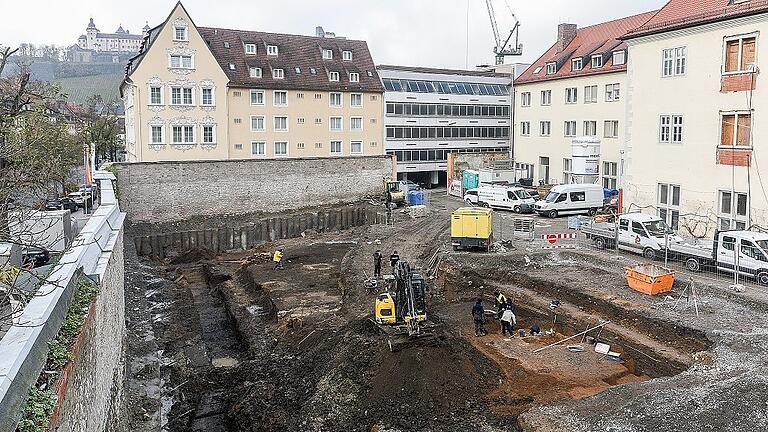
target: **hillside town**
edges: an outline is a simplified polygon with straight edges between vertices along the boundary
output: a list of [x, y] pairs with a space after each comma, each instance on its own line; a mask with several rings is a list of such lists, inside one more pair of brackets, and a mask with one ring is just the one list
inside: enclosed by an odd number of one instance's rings
[[[766, 431], [768, 280], [768, 160], [761, 152], [761, 109], [768, 106], [760, 76], [768, 52], [760, 38], [768, 29], [768, 0], [658, 0], [628, 5], [603, 0], [532, 5], [507, 0], [453, 1], [414, 29], [403, 5], [381, 15], [380, 5], [356, 4], [356, 14], [295, 0], [290, 17], [271, 5], [240, 4], [241, 14], [265, 14], [251, 21], [217, 11], [218, 6], [195, 0], [136, 5], [140, 14], [89, 1], [71, 7], [72, 35], [39, 43], [0, 30], [0, 432], [459, 431]], [[305, 22], [334, 24], [303, 33], [294, 30]], [[409, 36], [377, 34], [382, 22]]]

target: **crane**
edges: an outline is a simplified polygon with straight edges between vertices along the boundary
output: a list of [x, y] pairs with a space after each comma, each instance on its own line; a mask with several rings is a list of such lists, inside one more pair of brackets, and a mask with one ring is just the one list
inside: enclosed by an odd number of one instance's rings
[[[522, 45], [518, 41], [518, 32], [520, 25], [520, 23], [507, 2], [507, 7], [512, 15], [515, 23], [505, 41], [502, 38], [498, 26], [492, 0], [486, 0], [487, 7], [496, 44], [494, 48], [494, 53], [496, 56], [496, 65], [504, 64], [505, 57], [510, 56], [518, 56], [522, 55]], [[511, 41], [514, 36], [514, 45], [511, 44]]]

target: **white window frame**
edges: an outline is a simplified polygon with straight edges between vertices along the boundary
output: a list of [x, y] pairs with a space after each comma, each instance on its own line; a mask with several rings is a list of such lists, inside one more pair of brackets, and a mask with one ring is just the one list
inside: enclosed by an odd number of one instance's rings
[[349, 75], [349, 81], [353, 83], [358, 83], [359, 81], [359, 73], [354, 72], [350, 72]]
[[250, 55], [256, 55], [257, 53], [257, 48], [256, 44], [252, 43], [246, 43], [245, 42], [244, 47], [245, 54]]
[[[586, 136], [597, 136], [597, 122], [594, 120], [585, 120], [583, 123], [583, 134]], [[591, 128], [595, 129], [590, 133]]]
[[[343, 107], [343, 94], [340, 92], [329, 92], [329, 107], [340, 108], [338, 107]], [[338, 104], [334, 103], [334, 97], [336, 97], [338, 101]]]
[[[357, 155], [362, 154], [363, 152], [363, 142], [358, 140], [356, 141], [350, 141], [350, 154]], [[354, 149], [356, 144], [360, 145], [359, 146], [359, 151], [355, 151]]]
[[[200, 125], [200, 133], [201, 143], [204, 144], [216, 144], [217, 140], [216, 125]], [[208, 127], [212, 128], [212, 141], [205, 141], [205, 128], [209, 128]]]
[[[264, 141], [251, 141], [251, 157], [256, 158], [261, 158], [266, 157], [266, 142]], [[254, 153], [254, 149], [255, 145], [259, 146], [259, 143], [262, 151], [261, 153]]]
[[686, 76], [687, 70], [687, 49], [686, 45], [681, 47], [676, 47], [664, 49], [662, 51], [662, 77]]
[[[657, 183], [657, 209], [659, 217], [663, 219], [667, 224], [674, 229], [678, 228], [673, 225], [673, 214], [677, 214], [678, 225], [679, 225], [681, 204], [682, 200], [682, 190], [681, 185], [665, 183]], [[667, 193], [666, 203], [662, 198], [662, 187], [666, 187]], [[678, 192], [678, 199], [676, 205], [674, 202], [674, 191], [676, 188]]]
[[603, 57], [601, 54], [591, 55], [591, 60], [590, 65], [591, 69], [602, 68], [603, 66]]
[[557, 66], [555, 62], [550, 62], [546, 64], [546, 74], [548, 75], [552, 75], [556, 74], [557, 70]]
[[[149, 101], [148, 105], [153, 106], [157, 106], [164, 105], [164, 96], [163, 85], [150, 85], [149, 88]], [[159, 91], [160, 97], [160, 101], [156, 103], [152, 103], [152, 90], [154, 89], [158, 89]]]
[[[174, 26], [173, 39], [175, 41], [187, 41], [189, 40], [188, 35], [188, 27], [186, 26]], [[178, 31], [182, 30], [183, 34], [182, 38], [178, 38]]]
[[[250, 130], [253, 132], [265, 132], [266, 130], [266, 117], [263, 115], [251, 115], [250, 118]], [[254, 128], [254, 120], [256, 120], [257, 119], [261, 119], [261, 128]]]
[[[154, 125], [150, 125], [149, 132], [149, 143], [153, 145], [165, 144], [165, 126], [161, 124], [162, 125], [152, 124]], [[160, 130], [160, 140], [155, 142], [154, 138], [154, 128], [159, 128]]]
[[620, 83], [615, 83], [611, 84], [607, 84], [605, 87], [605, 102], [615, 102], [620, 100]]
[[[749, 228], [747, 224], [749, 213], [749, 204], [750, 206], [749, 195], [745, 192], [737, 191], [733, 191], [725, 189], [720, 189], [717, 195], [718, 199], [716, 204], [717, 206], [716, 213], [718, 217], [718, 228], [723, 229], [740, 229], [745, 230]], [[742, 215], [738, 214], [738, 200], [739, 196], [743, 196], [746, 201], [745, 214]], [[730, 209], [727, 213], [723, 211], [723, 199], [725, 194], [731, 195], [730, 202]], [[728, 222], [728, 227], [723, 226], [723, 222]]]
[[[274, 90], [273, 93], [273, 106], [278, 107], [287, 107], [288, 105], [288, 91], [284, 90]], [[285, 96], [285, 102], [283, 105], [282, 103], [278, 103], [277, 98], [278, 100], [278, 94], [284, 94]]]
[[275, 56], [279, 55], [279, 50], [277, 46], [275, 45], [267, 45], [267, 55], [270, 55]]
[[[261, 90], [251, 90], [249, 94], [250, 99], [249, 100], [251, 106], [264, 106], [265, 104], [265, 91]], [[259, 93], [261, 96], [261, 102], [259, 103], [254, 103], [253, 99], [254, 95], [258, 95]]]
[[[720, 113], [720, 138], [718, 142], [718, 147], [721, 149], [753, 149], [753, 140], [754, 140], [752, 128], [754, 127], [754, 113], [750, 111], [728, 111]], [[738, 141], [738, 130], [739, 116], [750, 115], [750, 135], [749, 133], [750, 142], [747, 146], [737, 145]], [[734, 115], [733, 134], [733, 143], [730, 145], [724, 145], [722, 142], [722, 128], [723, 116]]]
[[602, 163], [602, 183], [604, 188], [614, 189], [618, 189], [618, 162], [604, 161]]
[[[174, 106], [194, 106], [195, 96], [195, 87], [185, 86], [169, 86], [171, 105]], [[180, 89], [180, 93], [181, 103], [174, 103], [173, 96], [173, 89]], [[190, 103], [184, 103], [185, 96], [184, 92], [185, 88], [191, 90], [191, 94]]]
[[[276, 132], [288, 132], [289, 130], [289, 124], [290, 124], [288, 116], [273, 116], [273, 131]], [[285, 128], [283, 129], [277, 127], [277, 119], [281, 119], [284, 118], [285, 120]]]
[[547, 137], [551, 136], [551, 122], [549, 121], [540, 121], [540, 134], [538, 134], [542, 137]]
[[322, 59], [328, 60], [333, 59], [333, 53], [332, 49], [322, 48], [321, 49]]
[[[194, 129], [195, 129], [193, 125], [173, 125], [171, 129], [172, 129], [171, 143], [174, 144], [194, 144], [195, 142], [194, 137], [195, 139], [195, 133]], [[175, 140], [174, 129], [180, 128], [181, 132], [181, 136], [182, 140], [178, 141]], [[192, 132], [192, 141], [186, 141], [186, 128], [191, 128]]]
[[[604, 120], [604, 138], [618, 138], [619, 134], [619, 120]], [[613, 133], [609, 135], [609, 130], [613, 128]], [[609, 127], [610, 124], [610, 129]]]
[[598, 86], [596, 85], [584, 86], [584, 103], [589, 104], [598, 103]]
[[[363, 117], [350, 117], [350, 131], [363, 131]], [[359, 120], [359, 128], [355, 128], [354, 126], [354, 122], [355, 120]]]
[[[613, 51], [612, 56], [612, 65], [616, 66], [617, 65], [623, 65], [627, 63], [627, 51], [625, 50], [616, 50], [618, 51]], [[621, 61], [617, 62], [617, 57], [621, 57]]]
[[284, 79], [285, 75], [284, 73], [284, 69], [280, 68], [273, 68], [272, 71], [272, 75], [273, 79]]
[[249, 67], [249, 76], [252, 78], [262, 78], [263, 75], [262, 70], [260, 67]]
[[[672, 144], [682, 144], [684, 137], [684, 119], [682, 115], [672, 114], [664, 114], [660, 116], [659, 125], [659, 143]], [[679, 129], [680, 140], [675, 140], [676, 129]]]
[[[200, 106], [206, 106], [211, 107], [216, 106], [215, 91], [216, 90], [212, 87], [201, 87], [200, 92]], [[204, 94], [206, 90], [210, 90], [211, 94], [211, 100], [209, 104], [204, 103]]]
[[570, 184], [571, 182], [572, 166], [573, 166], [572, 161], [572, 159], [568, 158], [563, 158], [562, 184]]
[[[289, 142], [287, 141], [274, 141], [273, 144], [273, 154], [275, 158], [289, 157]], [[283, 153], [278, 154], [277, 151], [277, 146], [278, 144], [282, 144], [284, 143], [285, 145], [285, 151], [284, 155]]]
[[[342, 156], [343, 154], [343, 141], [339, 140], [331, 140], [329, 143], [329, 154], [332, 156]], [[334, 144], [338, 144], [338, 151], [334, 151]]]
[[574, 104], [578, 103], [578, 87], [569, 87], [565, 89], [565, 103], [568, 104]]
[[352, 51], [348, 50], [343, 50], [342, 53], [342, 60], [347, 61], [352, 61], [353, 59], [353, 55]]
[[531, 105], [531, 92], [521, 92], [521, 107], [530, 107]]
[[579, 71], [583, 69], [583, 58], [580, 57], [572, 59], [571, 63], [572, 71], [573, 72]]
[[[343, 117], [337, 116], [331, 116], [333, 117], [329, 117], [329, 131], [334, 132], [342, 132], [343, 130]], [[334, 120], [338, 120], [339, 128], [334, 128]]]
[[331, 71], [329, 73], [329, 81], [336, 82], [338, 82], [340, 79], [340, 74], [339, 72]]
[[551, 106], [552, 94], [552, 90], [542, 90], [541, 93], [541, 105], [544, 106]]
[[[363, 94], [361, 93], [350, 93], [350, 107], [357, 108], [361, 108], [363, 105]], [[355, 96], [359, 96], [359, 104], [354, 104], [353, 101]]]
[[[574, 119], [569, 121], [565, 121], [564, 124], [564, 136], [567, 137], [576, 137], [577, 135], [577, 123]], [[571, 131], [571, 127], [572, 125], [572, 129]]]
[[528, 121], [522, 121], [520, 127], [520, 132], [521, 136], [530, 136], [530, 122]]
[[[170, 69], [178, 69], [191, 70], [195, 68], [194, 55], [184, 55], [168, 54], [168, 64]], [[191, 64], [187, 67], [183, 65], [183, 59], [189, 58]], [[178, 66], [173, 66], [173, 58], [178, 58], [179, 62]]]

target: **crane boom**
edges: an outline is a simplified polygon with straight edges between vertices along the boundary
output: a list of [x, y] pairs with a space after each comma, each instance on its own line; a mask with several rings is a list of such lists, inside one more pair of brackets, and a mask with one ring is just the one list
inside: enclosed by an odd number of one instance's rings
[[[499, 30], [495, 12], [493, 7], [492, 0], [486, 0], [487, 7], [496, 45], [494, 48], [494, 53], [496, 56], [496, 64], [499, 65], [504, 63], [505, 56], [518, 56], [522, 55], [522, 45], [518, 41], [518, 32], [520, 25], [519, 21], [511, 9], [511, 8], [507, 2], [507, 6], [515, 22], [506, 39], [507, 40], [502, 40], [501, 34]], [[514, 45], [511, 45], [511, 41], [514, 36]]]

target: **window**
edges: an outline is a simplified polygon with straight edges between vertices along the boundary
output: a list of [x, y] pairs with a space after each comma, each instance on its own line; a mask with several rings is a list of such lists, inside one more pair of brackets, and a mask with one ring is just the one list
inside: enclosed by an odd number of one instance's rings
[[677, 144], [682, 143], [683, 133], [683, 117], [679, 115], [662, 115], [660, 118], [660, 128], [659, 141], [662, 143], [675, 143]]
[[604, 161], [603, 164], [602, 181], [603, 179], [603, 187], [609, 189], [617, 189], [617, 171], [618, 165], [616, 162], [612, 162]]
[[587, 136], [595, 136], [597, 135], [596, 126], [596, 121], [584, 121], [584, 135]]
[[613, 59], [612, 63], [614, 66], [618, 65], [622, 65], [626, 63], [626, 52], [625, 50], [621, 50], [619, 51], [614, 51], [613, 54]]
[[234, 71], [236, 68], [235, 64], [233, 63], [229, 63], [228, 67], [230, 68], [228, 69]]
[[189, 144], [194, 143], [194, 127], [190, 125], [186, 126], [173, 126], [172, 131], [172, 142], [175, 144]]
[[170, 68], [190, 69], [194, 68], [193, 67], [193, 60], [191, 55], [170, 55]]
[[602, 55], [598, 54], [599, 55], [593, 55], [591, 58], [591, 68], [595, 69], [596, 68], [601, 68], [603, 65], [603, 59]]
[[283, 156], [287, 156], [288, 154], [288, 143], [284, 141], [277, 141], [279, 142], [274, 142], [274, 155], [277, 157]]
[[586, 193], [582, 191], [580, 192], [572, 192], [568, 195], [570, 195], [570, 201], [575, 203], [578, 202], [585, 202], [586, 200]]
[[604, 123], [604, 138], [617, 138], [618, 134], [619, 122], [615, 120], [606, 120]]
[[285, 116], [277, 116], [273, 118], [274, 122], [274, 131], [287, 131], [288, 129], [288, 118]]
[[665, 184], [658, 184], [658, 205], [659, 217], [667, 223], [672, 229], [677, 230], [679, 226], [679, 222], [681, 195], [681, 189], [679, 185]]
[[546, 74], [548, 75], [552, 75], [556, 73], [556, 68], [557, 70], [556, 63], [552, 62], [551, 63], [547, 63], [546, 68]]
[[531, 103], [531, 93], [529, 92], [525, 92], [521, 93], [521, 106], [524, 107], [530, 107]]
[[337, 93], [333, 92], [329, 94], [329, 102], [330, 106], [335, 107], [341, 107], [342, 105], [342, 93]]
[[331, 141], [330, 144], [330, 154], [333, 155], [341, 155], [342, 153], [342, 142], [340, 141]]
[[273, 105], [276, 106], [287, 106], [288, 104], [287, 97], [289, 92], [285, 91], [274, 91], [273, 96]]
[[350, 153], [353, 154], [361, 154], [362, 152], [362, 142], [360, 141], [354, 141], [350, 142]]
[[162, 144], [163, 142], [163, 126], [159, 125], [155, 125], [151, 126], [151, 143], [154, 144]]
[[296, 96], [297, 99], [304, 99], [304, 93], [297, 93]]
[[756, 39], [753, 35], [749, 37], [737, 38], [726, 41], [725, 48], [725, 58], [724, 73], [753, 71], [755, 65]]
[[351, 51], [346, 50], [342, 51], [342, 59], [346, 61], [350, 61], [354, 58], [353, 57], [352, 51]]
[[315, 148], [319, 149], [322, 148], [322, 143], [318, 142], [316, 143], [315, 144]]
[[187, 27], [181, 26], [177, 26], [175, 27], [174, 28], [174, 40], [177, 41], [186, 41], [188, 40], [187, 35]]
[[721, 114], [721, 146], [730, 146], [751, 147], [751, 138], [752, 116], [750, 112], [736, 112], [738, 113]]
[[575, 137], [577, 134], [577, 130], [576, 121], [565, 121], [564, 126], [564, 136], [569, 137]]
[[577, 58], [572, 59], [572, 71], [578, 71], [582, 70], [583, 66], [583, 60], [581, 57]]
[[363, 130], [362, 121], [362, 117], [351, 117], [350, 120], [350, 130], [355, 131], [361, 131]]
[[276, 68], [272, 70], [272, 74], [274, 79], [284, 79], [284, 69], [278, 68]]
[[253, 105], [263, 105], [265, 104], [264, 97], [264, 91], [252, 90], [250, 92], [250, 104]]
[[270, 55], [278, 55], [278, 47], [274, 45], [267, 45], [267, 54]]
[[550, 136], [551, 128], [551, 123], [548, 121], [541, 121], [540, 124], [540, 136]]
[[253, 156], [264, 156], [265, 154], [265, 142], [251, 142], [252, 157]]
[[171, 105], [193, 105], [193, 89], [188, 87], [171, 87]]
[[250, 77], [255, 78], [261, 78], [262, 76], [262, 69], [259, 67], [250, 67], [249, 69], [249, 73]]
[[677, 47], [663, 50], [663, 59], [662, 76], [667, 77], [684, 75], [686, 72], [686, 47]]
[[330, 125], [330, 130], [333, 131], [341, 131], [342, 129], [342, 117], [330, 117], [329, 123]]
[[356, 83], [359, 82], [359, 73], [351, 72], [349, 75], [349, 81], [352, 82]]
[[215, 127], [212, 125], [203, 125], [202, 128], [202, 142], [208, 144], [214, 143], [216, 142], [215, 137]]
[[329, 72], [329, 80], [331, 81], [338, 82], [339, 80], [339, 72]]
[[547, 106], [551, 105], [551, 99], [552, 91], [550, 90], [544, 90], [542, 91], [541, 92], [541, 105], [543, 106]]
[[563, 161], [563, 169], [562, 184], [570, 184], [571, 182], [572, 164], [572, 160], [568, 158], [564, 158]]
[[332, 59], [333, 57], [333, 51], [330, 49], [322, 49], [322, 58], [325, 59]]
[[322, 119], [320, 118], [315, 118], [315, 124], [318, 125], [322, 124]]
[[577, 88], [573, 87], [575, 88], [566, 88], [566, 103], [569, 104], [573, 104], [577, 103]]
[[234, 144], [235, 151], [236, 150], [242, 150], [243, 148], [243, 144], [237, 143], [238, 144]]
[[246, 43], [245, 46], [245, 53], [248, 54], [256, 54], [257, 52], [256, 44], [248, 43]]
[[620, 101], [620, 86], [619, 82], [614, 84], [610, 84], [606, 85], [606, 93], [605, 98], [606, 102]]
[[153, 105], [158, 105], [162, 104], [162, 88], [153, 86], [154, 87], [150, 87], [150, 104]]
[[214, 104], [213, 89], [211, 88], [202, 88], [201, 91], [201, 105], [206, 106], [213, 106]]
[[350, 106], [355, 107], [361, 107], [362, 105], [362, 94], [357, 93], [354, 93], [350, 94]]
[[718, 223], [719, 229], [724, 230], [729, 230], [733, 229], [740, 230], [745, 230], [747, 226], [748, 198], [747, 194], [743, 193], [719, 190]]
[[265, 131], [265, 117], [263, 116], [251, 116], [251, 130], [254, 131]]
[[597, 103], [598, 101], [598, 88], [597, 84], [592, 86], [585, 86], [584, 91], [585, 91], [584, 98], [584, 102], [585, 104], [590, 103]]
[[525, 122], [521, 122], [521, 135], [524, 136], [530, 136], [530, 122], [526, 121]]
[[242, 123], [242, 119], [240, 118], [234, 118], [233, 120], [234, 124], [240, 124]]
[[241, 91], [233, 91], [233, 97], [241, 97], [242, 94]]

